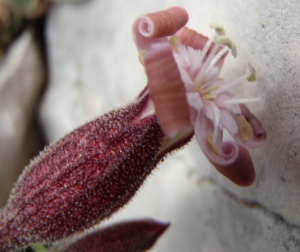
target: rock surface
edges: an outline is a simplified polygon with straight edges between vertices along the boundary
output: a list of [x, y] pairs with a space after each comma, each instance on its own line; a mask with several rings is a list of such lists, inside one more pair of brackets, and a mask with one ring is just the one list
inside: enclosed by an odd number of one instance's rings
[[44, 69], [41, 58], [40, 52], [34, 38], [33, 31], [28, 28], [14, 43], [9, 50], [6, 56], [2, 59], [0, 67], [0, 207], [4, 205], [7, 199], [12, 186], [28, 161], [37, 150], [36, 149], [41, 147], [39, 143], [41, 140], [37, 138], [36, 129], [34, 126], [33, 119], [36, 108], [37, 101], [44, 79]]
[[257, 172], [257, 179], [253, 186], [246, 188], [237, 187], [215, 172], [202, 154], [200, 148], [193, 142], [185, 150], [174, 155], [161, 165], [130, 204], [114, 217], [112, 221], [127, 217], [149, 216], [163, 220], [172, 222], [172, 226], [152, 251], [231, 251], [297, 251], [299, 244], [300, 206], [298, 202], [300, 189], [300, 146], [299, 141], [300, 133], [298, 108], [300, 93], [299, 83], [300, 73], [297, 69], [300, 64], [299, 30], [300, 22], [298, 17], [300, 10], [299, 0], [275, 1], [204, 0], [199, 2], [185, 0], [154, 2], [133, 0], [129, 2], [103, 0], [101, 1], [88, 1], [82, 4], [53, 6], [48, 20], [47, 37], [49, 48], [50, 84], [41, 109], [40, 115], [49, 142], [56, 140], [71, 130], [87, 121], [112, 109], [123, 105], [133, 99], [143, 87], [146, 81], [143, 70], [137, 59], [137, 53], [132, 39], [131, 26], [135, 18], [145, 13], [167, 8], [173, 5], [179, 5], [187, 9], [190, 15], [188, 26], [208, 36], [214, 35], [208, 26], [211, 21], [216, 21], [222, 24], [238, 48], [238, 60], [228, 57], [223, 73], [224, 78], [230, 80], [244, 73], [249, 60], [257, 70], [257, 85], [244, 83], [237, 91], [240, 97], [254, 97], [261, 94], [262, 98], [259, 102], [249, 106], [254, 114], [260, 118], [268, 133], [268, 141], [263, 147], [251, 152]]

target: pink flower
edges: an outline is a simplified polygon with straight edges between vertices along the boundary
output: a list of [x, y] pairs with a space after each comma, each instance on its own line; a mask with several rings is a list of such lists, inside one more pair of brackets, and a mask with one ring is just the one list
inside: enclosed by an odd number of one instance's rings
[[[230, 83], [220, 78], [220, 73], [225, 57], [229, 52], [228, 48], [217, 44], [197, 33], [182, 26], [188, 21], [188, 16], [185, 10], [179, 7], [174, 7], [167, 10], [138, 18], [133, 26], [134, 38], [147, 74], [151, 99], [161, 126], [166, 135], [171, 138], [175, 138], [193, 129], [197, 140], [204, 153], [217, 170], [238, 185], [245, 186], [252, 184], [255, 179], [254, 167], [247, 148], [260, 146], [266, 138], [266, 133], [259, 122], [242, 103], [254, 101], [258, 99], [236, 99], [230, 88], [247, 77], [243, 76]], [[214, 25], [218, 35], [216, 40], [226, 45], [232, 50], [232, 54], [236, 56], [236, 47], [225, 34], [224, 28]], [[223, 132], [225, 128], [235, 140], [223, 142]], [[256, 74], [252, 73], [247, 79], [254, 79]], [[251, 67], [252, 72], [256, 71]]]
[[[259, 147], [266, 138], [266, 133], [257, 118], [242, 104], [246, 99], [235, 99], [229, 88], [237, 82], [228, 83], [219, 77], [220, 71], [228, 49], [213, 43], [201, 35], [184, 27], [188, 19], [187, 11], [179, 7], [174, 7], [167, 10], [143, 16], [137, 19], [133, 26], [134, 38], [140, 54], [140, 59], [144, 66], [148, 77], [148, 84], [133, 103], [123, 108], [113, 111], [78, 128], [47, 148], [27, 166], [17, 182], [6, 205], [0, 212], [0, 251], [10, 251], [34, 243], [51, 243], [80, 232], [97, 224], [104, 219], [108, 218], [127, 203], [135, 194], [147, 177], [165, 155], [185, 145], [195, 133], [197, 141], [205, 154], [218, 171], [237, 184], [244, 186], [251, 184], [255, 178], [254, 168], [247, 147]], [[235, 55], [235, 48], [220, 27], [216, 27], [219, 42], [226, 44]], [[227, 129], [236, 141], [222, 142], [223, 129]], [[133, 245], [139, 245], [138, 240]], [[122, 249], [122, 245], [115, 247]]]

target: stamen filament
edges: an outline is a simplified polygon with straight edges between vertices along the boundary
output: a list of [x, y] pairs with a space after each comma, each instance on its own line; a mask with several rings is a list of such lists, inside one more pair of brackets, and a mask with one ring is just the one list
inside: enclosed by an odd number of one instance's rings
[[218, 94], [223, 92], [224, 91], [231, 89], [234, 86], [240, 84], [245, 80], [247, 76], [245, 75], [243, 75], [239, 77], [230, 82], [225, 84], [226, 85], [220, 85], [220, 88], [218, 89], [216, 93]]
[[[214, 125], [213, 137], [213, 141], [216, 142], [217, 138], [218, 132], [220, 121], [220, 114], [219, 109], [214, 102], [208, 101], [207, 102], [208, 105], [209, 103], [209, 107], [213, 110], [214, 119], [213, 123]], [[212, 94], [207, 94], [210, 95]]]
[[198, 90], [202, 87], [198, 85], [201, 84], [202, 86], [203, 81], [200, 80], [204, 79], [204, 77], [206, 73], [208, 68], [212, 61], [216, 53], [219, 48], [219, 45], [215, 45], [211, 51], [210, 52], [207, 59], [206, 60], [197, 76], [196, 77], [194, 81], [196, 83], [200, 83], [196, 86], [196, 90]]
[[212, 91], [216, 90], [220, 87], [218, 86], [214, 86], [212, 87], [203, 89], [199, 91], [202, 95], [202, 96], [207, 94], [211, 92]]
[[215, 94], [209, 94], [211, 93], [202, 95], [202, 98], [205, 100], [209, 100], [217, 97], [216, 96]]
[[246, 79], [247, 75], [243, 75], [239, 77], [232, 81], [227, 84], [227, 87], [231, 87], [230, 88], [238, 84], [242, 83]]
[[261, 96], [254, 98], [246, 98], [232, 99], [226, 100], [222, 103], [227, 104], [236, 104], [247, 103], [256, 102], [261, 99]]
[[[203, 62], [204, 58], [208, 51], [210, 47], [213, 42], [211, 39], [208, 39], [208, 40], [204, 46], [201, 52], [200, 59], [199, 57], [199, 62]], [[199, 84], [195, 85], [194, 91], [200, 90], [201, 87], [203, 83], [203, 79], [199, 79], [199, 81], [194, 80], [194, 84], [195, 83], [199, 82], [197, 83]], [[203, 65], [202, 68], [204, 67]], [[199, 76], [199, 73], [198, 74]], [[197, 79], [197, 76], [196, 77]]]
[[210, 47], [213, 42], [211, 39], [208, 39], [208, 40], [204, 46], [201, 52], [201, 55], [199, 61], [202, 62]]
[[224, 55], [225, 54], [228, 52], [228, 48], [223, 48], [222, 50], [218, 52], [216, 56], [212, 59], [211, 63], [207, 71], [207, 72], [221, 59]]

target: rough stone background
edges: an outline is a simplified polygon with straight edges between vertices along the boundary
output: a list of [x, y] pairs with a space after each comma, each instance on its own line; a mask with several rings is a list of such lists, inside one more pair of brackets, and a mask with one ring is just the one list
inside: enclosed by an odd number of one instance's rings
[[208, 26], [211, 21], [216, 21], [224, 25], [227, 33], [237, 45], [239, 54], [237, 59], [228, 58], [222, 76], [230, 80], [243, 74], [249, 61], [256, 67], [258, 80], [256, 85], [245, 83], [238, 88], [237, 94], [242, 97], [263, 96], [260, 101], [249, 106], [260, 119], [269, 134], [265, 146], [250, 152], [255, 164], [257, 175], [256, 181], [250, 188], [239, 188], [213, 170], [202, 154], [199, 146], [194, 142], [162, 163], [149, 179], [130, 204], [113, 217], [111, 221], [127, 218], [149, 216], [164, 221], [171, 221], [172, 225], [151, 251], [158, 252], [170, 251], [175, 252], [189, 251], [194, 252], [300, 251], [300, 205], [299, 201], [300, 183], [300, 118], [297, 108], [300, 104], [300, 90], [299, 86], [300, 72], [300, 2], [296, 0], [261, 0], [251, 1], [229, 0], [173, 0], [158, 1], [134, 0], [91, 0], [80, 4], [69, 4], [53, 5], [48, 17], [46, 32], [50, 76], [48, 86], [41, 105], [39, 115], [48, 142], [54, 141], [79, 125], [114, 108], [120, 107], [133, 99], [144, 86], [146, 79], [142, 68], [137, 59], [137, 53], [132, 39], [131, 26], [136, 17], [146, 13], [168, 8], [176, 4], [186, 8], [190, 15], [188, 26], [208, 36], [214, 35]]

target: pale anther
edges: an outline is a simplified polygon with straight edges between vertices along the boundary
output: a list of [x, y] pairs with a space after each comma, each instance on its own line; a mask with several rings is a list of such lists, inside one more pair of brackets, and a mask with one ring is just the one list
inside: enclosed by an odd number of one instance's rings
[[252, 64], [250, 62], [248, 63], [249, 69], [251, 73], [247, 78], [248, 81], [251, 82], [255, 82], [256, 80], [256, 71]]
[[212, 29], [214, 29], [217, 35], [221, 36], [226, 35], [225, 31], [223, 27], [223, 26], [218, 23], [214, 22], [213, 22], [211, 23], [210, 23], [209, 27]]

